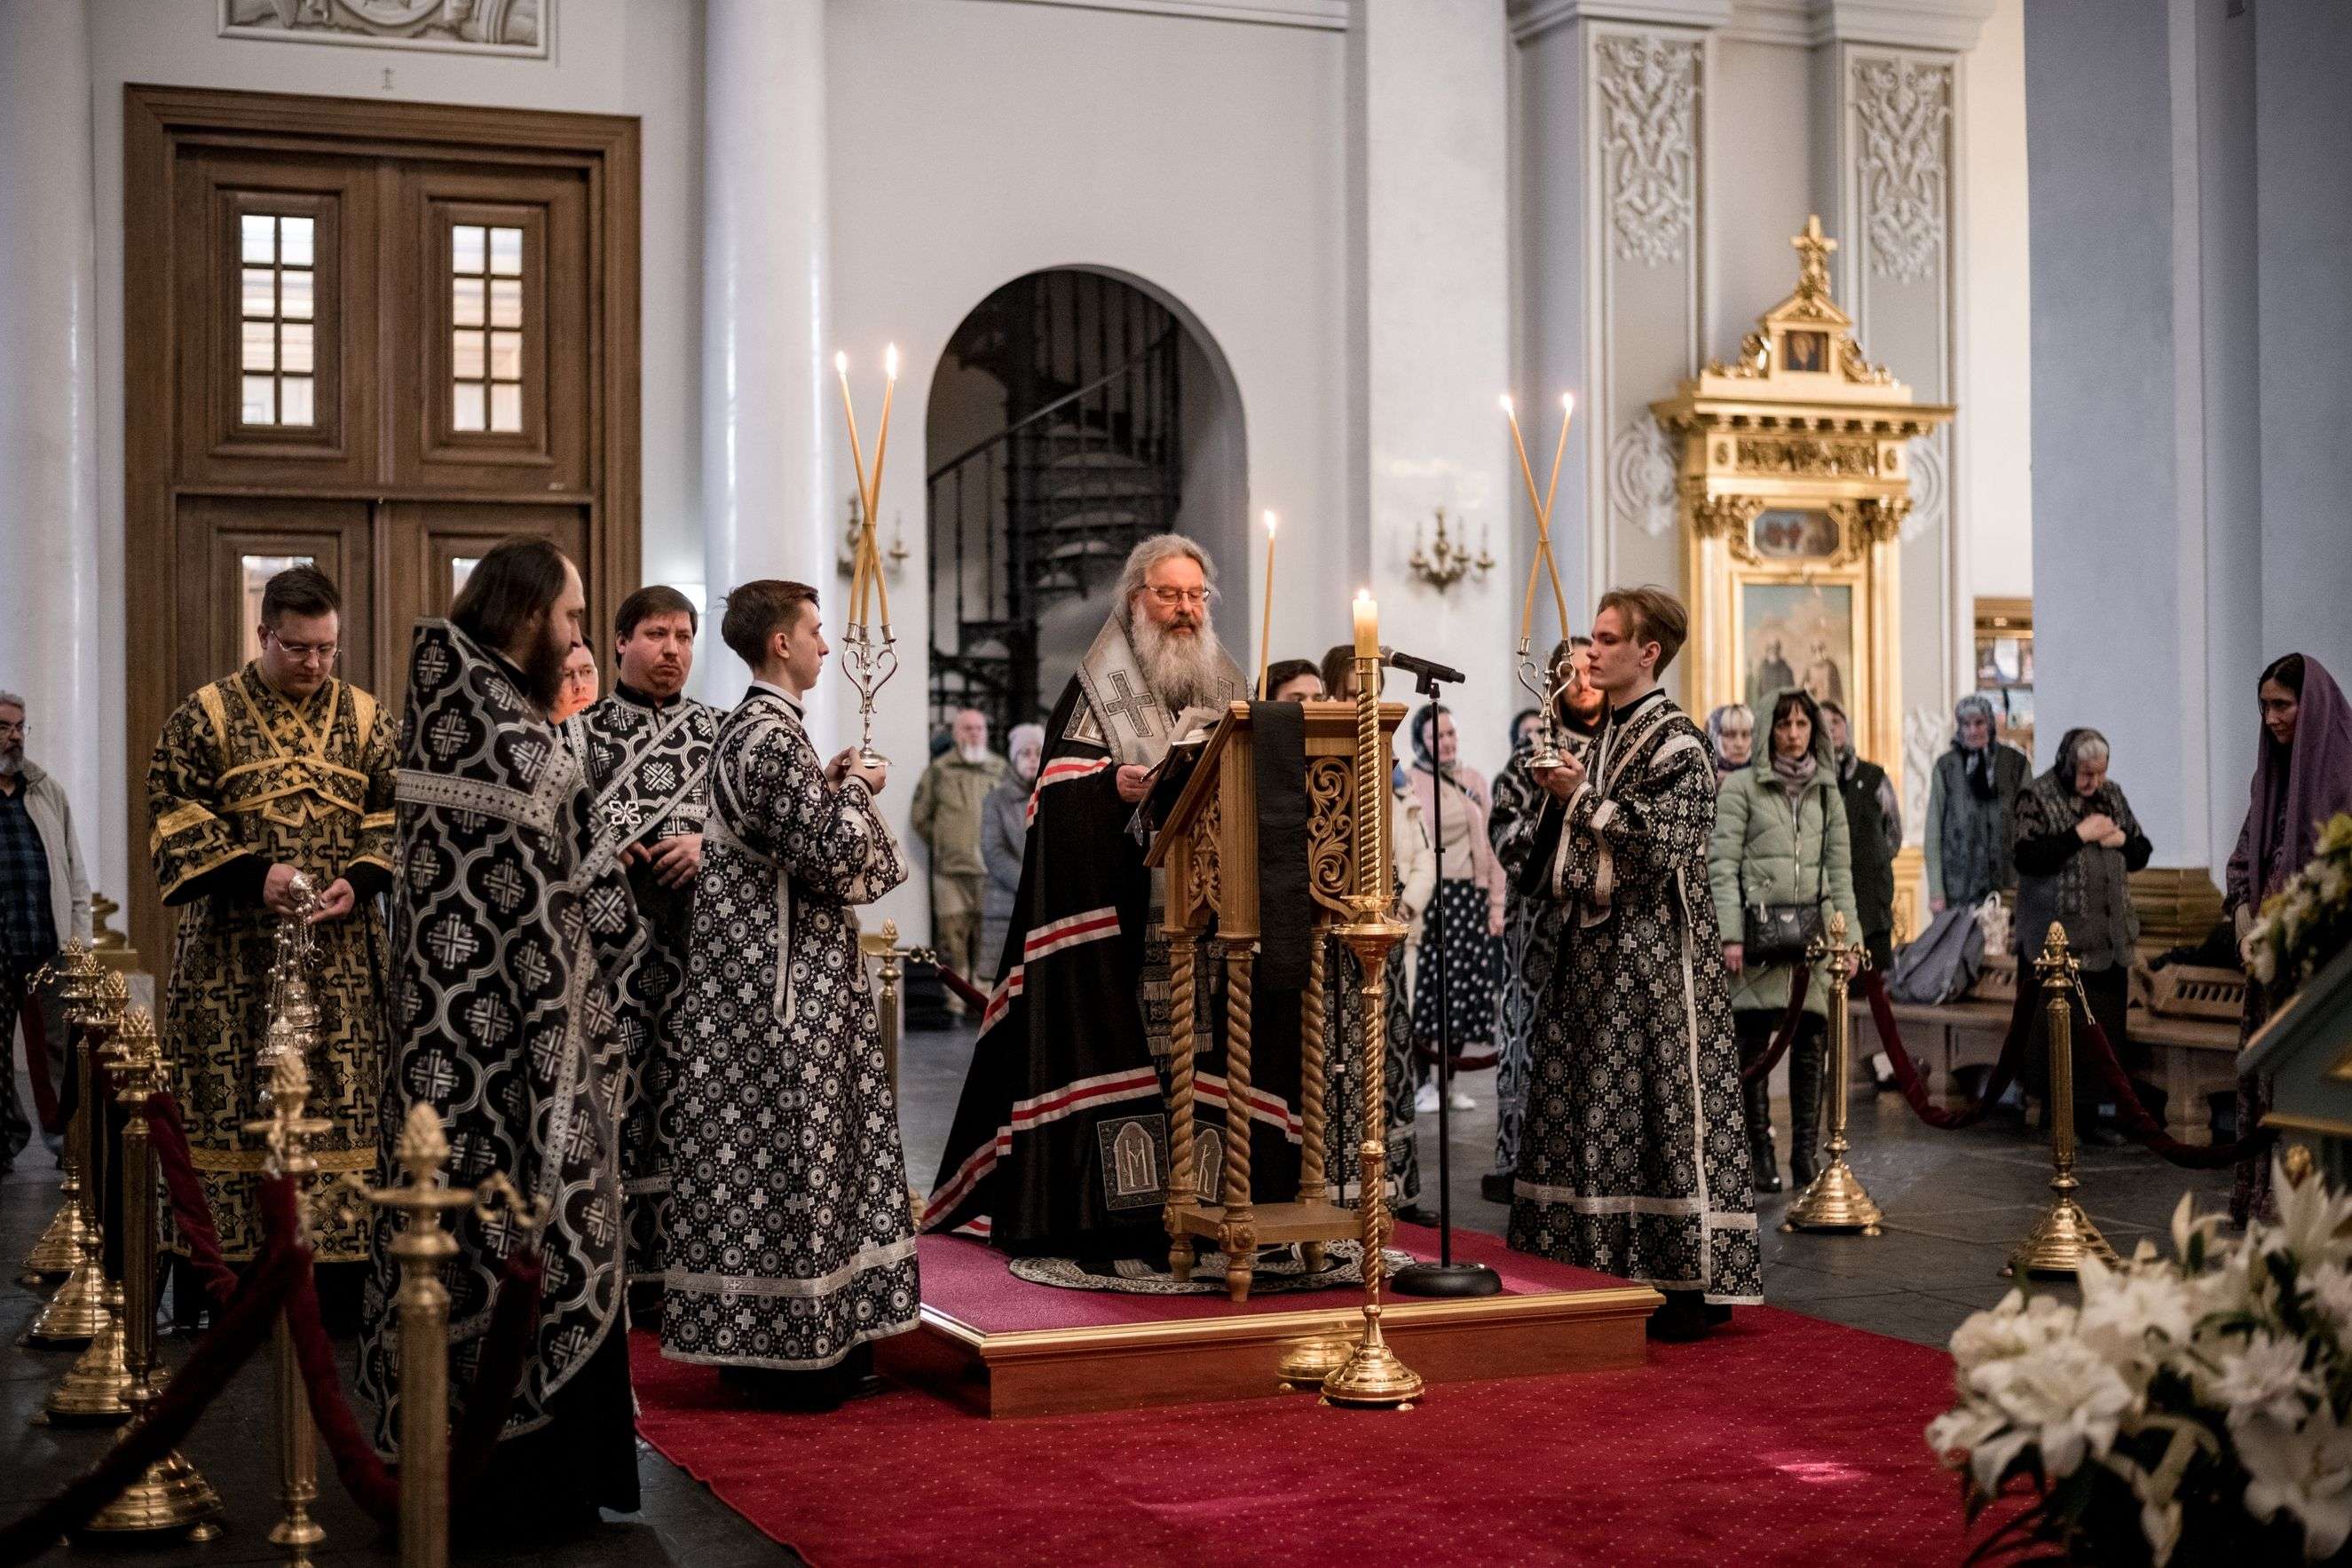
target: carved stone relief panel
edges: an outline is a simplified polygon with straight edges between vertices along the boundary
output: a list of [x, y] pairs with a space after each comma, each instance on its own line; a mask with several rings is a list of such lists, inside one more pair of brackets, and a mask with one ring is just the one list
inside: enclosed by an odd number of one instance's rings
[[1683, 260], [1695, 229], [1697, 181], [1696, 122], [1701, 57], [1700, 44], [1652, 34], [1614, 34], [1599, 39], [1597, 84], [1603, 109], [1601, 133], [1612, 249], [1617, 256], [1654, 267]]
[[1913, 283], [1930, 277], [1944, 261], [1948, 224], [1954, 72], [1950, 66], [1900, 57], [1862, 57], [1852, 60], [1853, 104], [1859, 135], [1856, 149], [1869, 269], [1876, 276]]

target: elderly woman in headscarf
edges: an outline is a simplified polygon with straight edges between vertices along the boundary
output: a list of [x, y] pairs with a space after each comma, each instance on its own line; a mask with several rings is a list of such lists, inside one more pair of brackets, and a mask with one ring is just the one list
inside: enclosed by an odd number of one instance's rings
[[[1861, 938], [1861, 927], [1851, 873], [1853, 846], [1834, 757], [1816, 704], [1803, 688], [1790, 688], [1772, 700], [1769, 758], [1728, 775], [1719, 791], [1708, 859], [1710, 889], [1723, 938], [1723, 960], [1734, 977], [1733, 1018], [1744, 1064], [1764, 1054], [1788, 1006], [1800, 959], [1769, 961], [1747, 950], [1748, 915], [1778, 905], [1807, 904], [1817, 910], [1824, 927], [1832, 911], [1845, 915], [1849, 941]], [[1827, 1040], [1829, 984], [1824, 971], [1815, 970], [1790, 1051], [1791, 1175], [1801, 1190], [1814, 1178]], [[1769, 1194], [1781, 1190], [1771, 1139], [1768, 1084], [1761, 1079], [1741, 1084], [1757, 1191]]]
[[981, 980], [993, 981], [1002, 964], [1002, 953], [1014, 904], [1025, 849], [1029, 800], [1035, 785], [1045, 741], [1044, 727], [1033, 723], [1013, 726], [1007, 737], [1009, 766], [982, 804], [982, 852], [986, 878], [983, 889], [979, 959], [984, 969]]
[[[1467, 1048], [1490, 1051], [1496, 1036], [1497, 983], [1506, 911], [1506, 880], [1488, 837], [1491, 796], [1484, 778], [1460, 762], [1454, 716], [1433, 703], [1419, 708], [1412, 720], [1411, 741], [1415, 761], [1407, 777], [1407, 789], [1432, 839], [1442, 849], [1439, 888], [1423, 916], [1412, 1018], [1417, 1056], [1434, 1058], [1441, 1037], [1441, 1010], [1448, 1018], [1454, 1056], [1461, 1057]], [[1456, 1080], [1452, 1108], [1465, 1110], [1473, 1103]], [[1421, 1097], [1422, 1109], [1434, 1109], [1434, 1081]]]
[[[2279, 658], [2263, 670], [2258, 683], [2261, 726], [2248, 810], [2225, 873], [2225, 910], [2233, 919], [2242, 953], [2262, 904], [2315, 856], [2319, 830], [2332, 816], [2352, 810], [2352, 708], [2328, 671], [2315, 660], [2296, 652]], [[2231, 1210], [2233, 1222], [2242, 1227], [2250, 1215], [2266, 1218], [2271, 1213], [2269, 1154], [2256, 1154], [2239, 1166]], [[2268, 1086], [2250, 1073], [2240, 1083], [2238, 1129], [2242, 1137], [2256, 1127], [2269, 1108]], [[2278, 998], [2249, 978], [2242, 1022], [2242, 1043], [2263, 1026]]]
[[[2107, 738], [2093, 728], [2074, 728], [2062, 737], [2053, 766], [2017, 796], [2012, 813], [2012, 856], [2018, 874], [2014, 936], [2021, 964], [2040, 956], [2053, 924], [2064, 926], [2089, 1010], [2127, 1069], [2138, 1066], [2126, 1036], [2129, 975], [2138, 928], [2126, 878], [2147, 864], [2153, 852], [2122, 790], [2109, 777], [2111, 752]], [[2077, 1038], [2073, 1055], [2074, 1121], [2090, 1140], [2109, 1145], [2121, 1139], [2098, 1115], [2104, 1095], [2087, 1038]], [[2044, 1010], [2036, 1008], [2025, 1082], [2042, 1084], [2047, 1104], [2049, 1068]]]
[[2031, 761], [2021, 751], [1997, 739], [1993, 704], [1981, 695], [1969, 695], [1954, 705], [1955, 731], [1949, 748], [1937, 761], [1932, 773], [1925, 839], [1925, 852], [1932, 912], [1978, 904], [1992, 893], [2014, 885], [2015, 874], [2010, 851], [2011, 805], [2031, 775]]
[[1726, 779], [1751, 764], [1756, 736], [1755, 715], [1746, 703], [1733, 702], [1717, 706], [1708, 714], [1706, 724], [1713, 760], [1717, 788], [1720, 791]]

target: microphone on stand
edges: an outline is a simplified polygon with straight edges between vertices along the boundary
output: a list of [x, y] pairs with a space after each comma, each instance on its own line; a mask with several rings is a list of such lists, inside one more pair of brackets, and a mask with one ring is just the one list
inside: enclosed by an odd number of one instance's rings
[[1461, 685], [1466, 682], [1466, 676], [1457, 669], [1384, 646], [1380, 650], [1383, 661], [1391, 666], [1415, 675], [1423, 683], [1424, 691], [1435, 684]]

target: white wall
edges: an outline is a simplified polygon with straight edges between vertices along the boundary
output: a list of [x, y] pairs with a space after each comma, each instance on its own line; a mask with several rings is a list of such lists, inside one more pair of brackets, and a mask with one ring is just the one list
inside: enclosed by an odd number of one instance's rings
[[[1962, 69], [1962, 247], [1964, 315], [1958, 349], [1958, 439], [1960, 446], [1958, 625], [1967, 633], [1976, 596], [2029, 596], [2032, 591], [2032, 432], [2030, 222], [2026, 157], [2024, 0], [2000, 0]], [[1962, 687], [1972, 685], [1972, 645], [1955, 651], [1954, 680]], [[1907, 692], [1906, 704], [1932, 706], [1948, 694]]]
[[[100, 442], [100, 604], [123, 603], [122, 88], [129, 83], [330, 95], [391, 101], [455, 102], [643, 117], [642, 364], [643, 561], [648, 580], [701, 576], [698, 462], [699, 166], [701, 8], [697, 0], [560, 5], [552, 59], [534, 60], [216, 37], [210, 0], [93, 0], [89, 6], [97, 230], [96, 257]], [[107, 789], [82, 808], [95, 823], [96, 885], [119, 895], [132, 877], [149, 875], [142, 849], [134, 860], [126, 845], [121, 779], [145, 758], [127, 758], [119, 725], [97, 726]], [[123, 642], [110, 631], [100, 642], [101, 692], [107, 712], [120, 712], [124, 699]]]
[[[1238, 383], [1247, 434], [1248, 508], [1284, 516], [1276, 642], [1320, 648], [1346, 632], [1346, 592], [1325, 565], [1345, 556], [1343, 239], [1344, 35], [1334, 31], [1051, 6], [969, 4], [969, 0], [835, 0], [826, 21], [835, 333], [849, 352], [869, 358], [895, 340], [906, 361], [884, 482], [883, 516], [908, 507], [909, 549], [919, 550], [929, 381], [955, 327], [995, 287], [1024, 273], [1064, 265], [1104, 267], [1146, 282], [1173, 300], [1224, 356]], [[887, 799], [902, 815], [925, 750], [922, 658], [902, 632], [903, 672], [884, 696], [877, 745], [899, 764]], [[1244, 520], [1234, 517], [1222, 567], [1229, 607], [1258, 605], [1261, 551], [1234, 559]], [[882, 906], [909, 932], [928, 931], [926, 891], [910, 884]], [[908, 563], [908, 584], [924, 580], [920, 556]]]

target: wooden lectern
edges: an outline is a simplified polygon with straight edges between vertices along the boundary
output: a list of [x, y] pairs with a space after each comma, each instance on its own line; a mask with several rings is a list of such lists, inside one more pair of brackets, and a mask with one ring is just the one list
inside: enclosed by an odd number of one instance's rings
[[[1329, 1015], [1326, 932], [1354, 916], [1346, 901], [1356, 885], [1356, 705], [1316, 699], [1304, 703], [1307, 835], [1297, 852], [1307, 858], [1315, 921], [1310, 975], [1301, 1010], [1302, 1155], [1297, 1199], [1256, 1207], [1251, 1194], [1249, 1111], [1252, 1059], [1254, 970], [1259, 934], [1259, 831], [1250, 706], [1236, 700], [1202, 747], [1201, 756], [1150, 851], [1147, 863], [1168, 871], [1164, 930], [1171, 945], [1170, 1174], [1165, 1214], [1174, 1278], [1190, 1279], [1194, 1237], [1215, 1239], [1226, 1259], [1226, 1282], [1234, 1302], [1246, 1301], [1257, 1246], [1304, 1242], [1309, 1269], [1320, 1268], [1326, 1241], [1360, 1237], [1360, 1213], [1330, 1202], [1326, 1176], [1326, 1037]], [[1196, 967], [1203, 939], [1211, 939], [1226, 968], [1228, 988], [1224, 1029], [1228, 1089], [1222, 1135], [1195, 1134], [1194, 1065]], [[1404, 716], [1403, 704], [1381, 706], [1381, 798], [1387, 799], [1394, 731]]]

